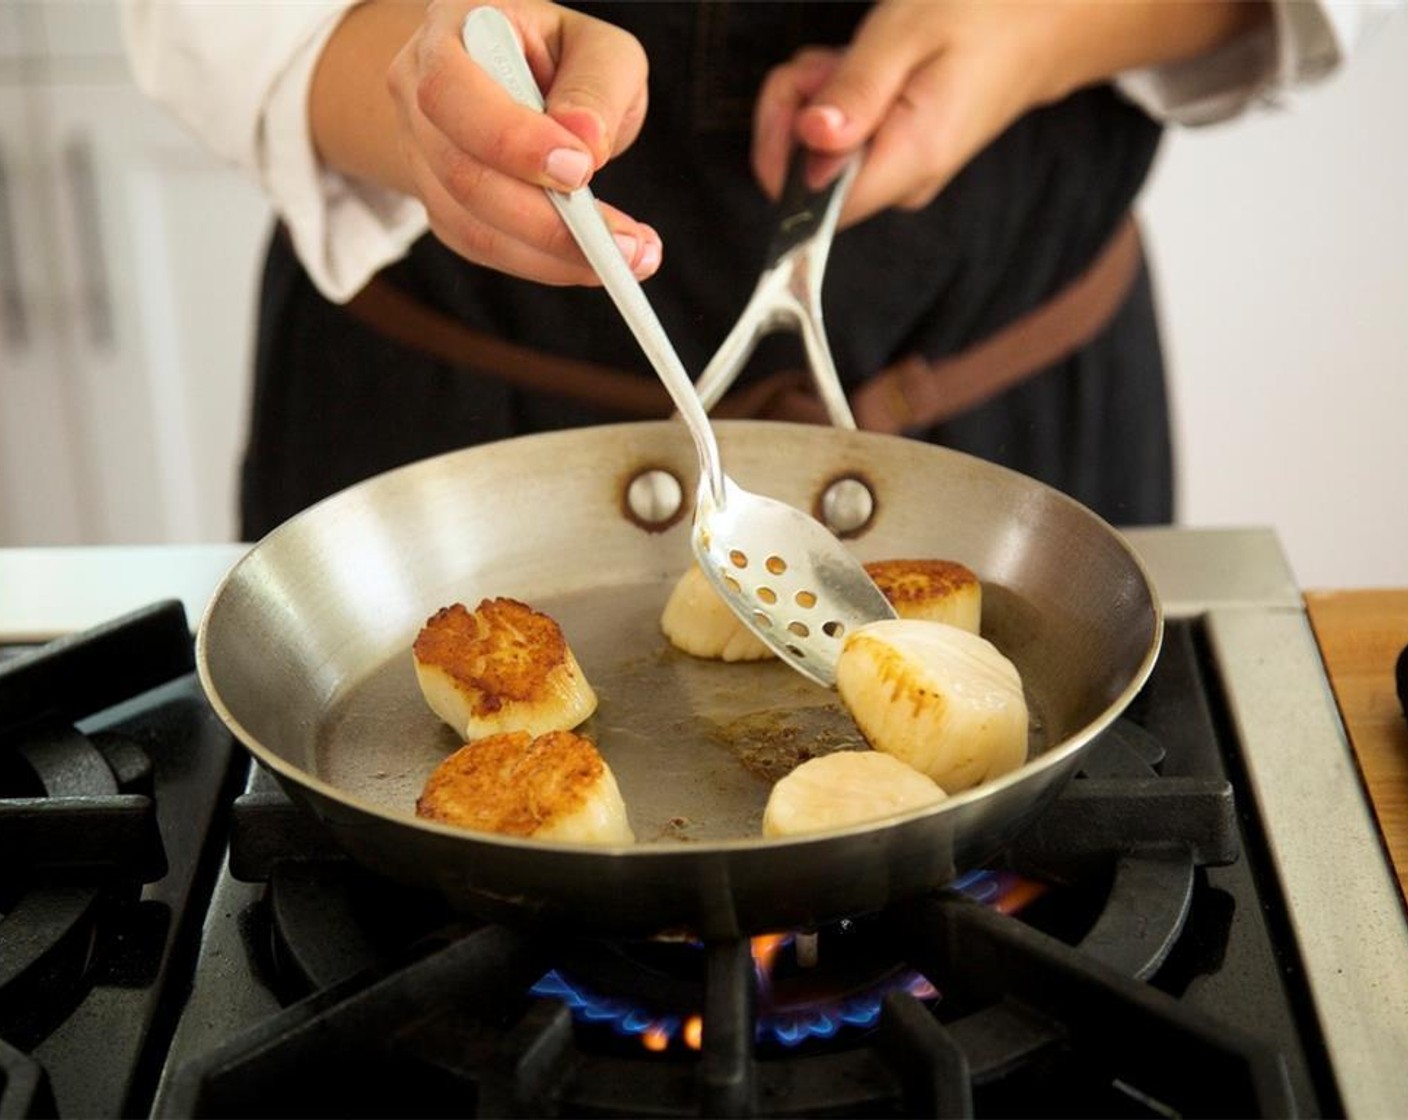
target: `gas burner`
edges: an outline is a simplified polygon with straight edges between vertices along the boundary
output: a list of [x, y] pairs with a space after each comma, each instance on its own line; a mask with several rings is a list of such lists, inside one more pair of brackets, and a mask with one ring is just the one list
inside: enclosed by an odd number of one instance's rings
[[[902, 990], [928, 1000], [937, 994], [927, 981], [887, 949], [874, 919], [838, 922], [814, 933], [764, 935], [749, 940], [757, 984], [755, 1042], [762, 1052], [808, 1045], [813, 1049], [830, 1040], [845, 1046], [853, 1033], [875, 1027], [885, 994]], [[599, 1052], [701, 1050], [707, 947], [699, 942], [600, 942], [568, 941], [543, 948], [555, 966], [530, 989], [533, 995], [561, 1001], [571, 1010], [581, 1045]]]
[[1285, 1115], [1293, 1105], [1277, 1052], [1041, 933], [953, 892], [946, 892], [885, 916], [891, 939], [945, 994], [937, 1013], [903, 991], [883, 997], [878, 1029], [861, 1044], [826, 1053], [760, 1053], [752, 1035], [759, 989], [747, 942], [715, 942], [703, 948], [703, 1047], [698, 1055], [598, 1053], [583, 1043], [563, 1002], [524, 995], [546, 963], [540, 942], [501, 927], [484, 926], [438, 947], [425, 943], [394, 967], [358, 975], [300, 1001], [176, 1074], [158, 1115], [446, 1114], [446, 1109], [479, 1115], [978, 1115], [1003, 1111], [1008, 1094], [1059, 1089], [1067, 1106], [1108, 1115], [1153, 1107], [1173, 1112]]

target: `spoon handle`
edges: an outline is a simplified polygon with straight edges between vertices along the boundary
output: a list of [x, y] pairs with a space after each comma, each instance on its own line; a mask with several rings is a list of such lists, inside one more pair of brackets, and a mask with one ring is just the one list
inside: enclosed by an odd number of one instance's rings
[[[718, 503], [723, 504], [723, 478], [717, 443], [691, 380], [645, 294], [626, 263], [588, 188], [584, 187], [568, 193], [545, 190], [664, 385], [693, 436], [703, 472]], [[464, 20], [461, 38], [468, 54], [520, 104], [542, 113], [545, 104], [525, 57], [515, 29], [505, 15], [496, 8], [485, 6], [473, 9]]]

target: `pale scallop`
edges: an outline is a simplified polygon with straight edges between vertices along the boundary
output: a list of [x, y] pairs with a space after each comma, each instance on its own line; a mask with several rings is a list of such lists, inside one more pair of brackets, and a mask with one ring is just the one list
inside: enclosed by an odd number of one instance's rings
[[804, 762], [775, 784], [764, 811], [762, 830], [767, 837], [793, 836], [871, 822], [937, 804], [947, 796], [935, 781], [892, 756], [877, 751], [845, 751], [819, 756]]
[[[864, 568], [901, 617], [941, 621], [978, 633], [981, 624], [982, 594], [980, 581], [970, 569], [960, 563], [939, 559], [869, 561]], [[773, 651], [738, 619], [697, 565], [692, 565], [676, 584], [661, 615], [661, 629], [675, 647], [695, 657], [732, 662], [762, 660], [774, 657]]]
[[663, 633], [675, 647], [695, 657], [733, 662], [763, 660], [775, 656], [770, 648], [746, 627], [726, 604], [697, 565], [692, 565], [677, 582], [662, 612], [660, 623]]
[[847, 637], [837, 664], [837, 690], [870, 746], [893, 756], [929, 776], [951, 795], [1020, 767], [1027, 758], [1029, 716], [1020, 675], [1015, 665], [987, 640], [953, 625], [923, 620], [901, 619], [870, 623]]

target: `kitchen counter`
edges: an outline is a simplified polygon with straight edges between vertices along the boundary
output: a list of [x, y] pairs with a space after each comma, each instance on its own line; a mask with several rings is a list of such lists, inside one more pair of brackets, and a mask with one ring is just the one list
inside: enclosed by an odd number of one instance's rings
[[1395, 691], [1394, 666], [1399, 653], [1408, 643], [1408, 589], [1396, 590], [1352, 590], [1307, 592], [1305, 602], [1331, 684], [1402, 890], [1408, 897], [1408, 724]]
[[193, 629], [198, 624], [208, 602], [224, 576], [250, 546], [239, 544], [0, 548], [0, 643], [40, 642], [95, 626], [163, 599], [180, 599]]

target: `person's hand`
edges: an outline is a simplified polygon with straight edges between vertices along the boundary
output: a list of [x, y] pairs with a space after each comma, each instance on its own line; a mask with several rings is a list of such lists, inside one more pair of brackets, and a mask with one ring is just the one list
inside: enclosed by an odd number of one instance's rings
[[[615, 26], [542, 0], [502, 0], [497, 4], [515, 26], [546, 103], [545, 114], [520, 106], [468, 56], [459, 37], [464, 17], [477, 0], [437, 0], [424, 9], [393, 0], [353, 8], [324, 55], [313, 91], [314, 134], [324, 162], [416, 196], [424, 205], [433, 234], [465, 259], [520, 277], [557, 285], [599, 283], [542, 188], [569, 190], [585, 185], [595, 170], [634, 141], [647, 110], [646, 59], [637, 39]], [[652, 228], [603, 203], [603, 213], [635, 275], [644, 279], [659, 267], [661, 239]], [[378, 52], [384, 60], [388, 44], [398, 50], [383, 72], [390, 105], [371, 105], [373, 120], [336, 101], [340, 86]]]
[[765, 191], [774, 198], [780, 192], [790, 152], [799, 142], [816, 153], [808, 176], [816, 186], [825, 181], [846, 155], [868, 144], [865, 163], [852, 188], [840, 221], [849, 225], [886, 208], [917, 209], [927, 205], [978, 152], [1028, 110], [1127, 69], [1195, 57], [1268, 17], [1264, 4], [1234, 0], [1170, 3], [1166, 0], [1025, 0], [1019, 3], [994, 3], [989, 0], [884, 0], [870, 11], [846, 49], [807, 48], [770, 73], [756, 102], [752, 168]]
[[[646, 112], [646, 58], [638, 42], [627, 33], [605, 22], [538, 0], [513, 0], [500, 6], [515, 25], [547, 106], [545, 115], [519, 105], [467, 56], [460, 39], [460, 26], [472, 0], [447, 0], [430, 5], [421, 28], [394, 60], [388, 82], [400, 113], [402, 154], [436, 235], [463, 257], [516, 275], [554, 284], [590, 284], [598, 281], [541, 188], [570, 190], [584, 185], [595, 170], [634, 141]], [[606, 218], [636, 275], [646, 277], [660, 265], [660, 240], [652, 229], [607, 206]]]

